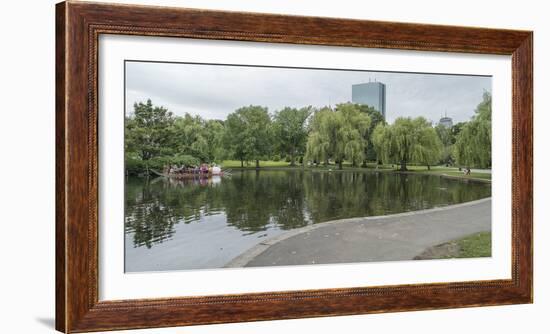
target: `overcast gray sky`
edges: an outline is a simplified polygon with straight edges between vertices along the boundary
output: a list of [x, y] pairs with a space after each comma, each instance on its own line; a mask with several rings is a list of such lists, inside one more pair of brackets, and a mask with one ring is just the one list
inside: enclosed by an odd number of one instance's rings
[[474, 114], [474, 110], [481, 100], [484, 90], [491, 91], [491, 77], [451, 75], [355, 71], [322, 70], [191, 64], [139, 62], [126, 62], [126, 112], [132, 112], [134, 102], [145, 101], [150, 98], [155, 105], [161, 105], [178, 115], [188, 113], [201, 116], [207, 119], [225, 119], [227, 115], [242, 106], [259, 105], [268, 107], [271, 112], [281, 109], [286, 106], [293, 107], [315, 106], [320, 107], [351, 101], [351, 85], [375, 80], [386, 84], [386, 119], [391, 123], [396, 118], [402, 116], [423, 116], [436, 123], [445, 112], [456, 122], [469, 120]]

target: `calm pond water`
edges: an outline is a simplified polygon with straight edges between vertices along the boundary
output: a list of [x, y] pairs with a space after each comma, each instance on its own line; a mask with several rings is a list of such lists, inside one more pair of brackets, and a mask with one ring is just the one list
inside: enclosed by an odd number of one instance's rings
[[129, 272], [219, 268], [246, 250], [265, 239], [282, 233], [287, 230], [327, 221], [345, 218], [382, 215], [438, 207], [480, 199], [491, 195], [490, 184], [463, 181], [435, 176], [389, 173], [338, 171], [263, 170], [259, 171], [236, 171], [231, 176], [217, 177], [207, 180], [194, 180], [176, 181], [159, 178], [154, 179], [128, 178], [126, 182], [125, 245], [125, 270]]

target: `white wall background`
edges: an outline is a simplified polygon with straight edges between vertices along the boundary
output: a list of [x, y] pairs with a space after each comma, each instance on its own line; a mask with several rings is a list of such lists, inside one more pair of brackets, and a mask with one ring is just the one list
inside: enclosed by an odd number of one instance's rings
[[[30, 0], [25, 1], [5, 1], [0, 4], [0, 181], [0, 259], [2, 267], [0, 278], [0, 333], [53, 333], [54, 301], [54, 74], [54, 0]], [[550, 88], [550, 29], [545, 2], [532, 0], [516, 1], [478, 1], [464, 0], [459, 2], [390, 0], [373, 2], [345, 0], [334, 1], [306, 0], [223, 1], [207, 0], [128, 0], [133, 3], [292, 14], [340, 17], [535, 30], [535, 303], [531, 305], [506, 306], [293, 320], [134, 331], [125, 333], [278, 333], [282, 332], [353, 333], [375, 332], [442, 333], [548, 333], [550, 326], [545, 318], [550, 308], [550, 270], [547, 265], [550, 254], [550, 206], [546, 205], [550, 182], [545, 166], [550, 162], [546, 147], [550, 139], [550, 132], [546, 128], [550, 121], [550, 94], [546, 93]]]

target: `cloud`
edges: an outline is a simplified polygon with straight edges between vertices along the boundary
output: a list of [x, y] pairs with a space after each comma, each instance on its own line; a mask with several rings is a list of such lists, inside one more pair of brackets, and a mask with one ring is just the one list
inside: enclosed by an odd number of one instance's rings
[[432, 121], [437, 121], [445, 112], [456, 122], [470, 119], [485, 90], [491, 91], [491, 77], [480, 76], [406, 73], [306, 69], [170, 63], [140, 62], [126, 62], [126, 104], [127, 112], [132, 110], [134, 103], [150, 98], [155, 105], [162, 105], [178, 115], [188, 113], [201, 116], [208, 119], [225, 119], [227, 115], [243, 105], [260, 105], [268, 107], [270, 111], [279, 110], [286, 106], [301, 107], [310, 105], [319, 107], [351, 101], [351, 85], [376, 80], [386, 84], [387, 119], [391, 122], [396, 118], [402, 116], [423, 116]]

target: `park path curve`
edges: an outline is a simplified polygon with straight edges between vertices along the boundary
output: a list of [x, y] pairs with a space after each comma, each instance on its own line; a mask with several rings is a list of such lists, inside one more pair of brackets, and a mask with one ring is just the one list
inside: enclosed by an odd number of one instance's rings
[[320, 223], [289, 231], [273, 238], [263, 241], [227, 263], [224, 267], [244, 267], [319, 264], [404, 260], [410, 260], [430, 247], [479, 232], [491, 230], [491, 197], [479, 200], [443, 207], [384, 216], [353, 218]]

